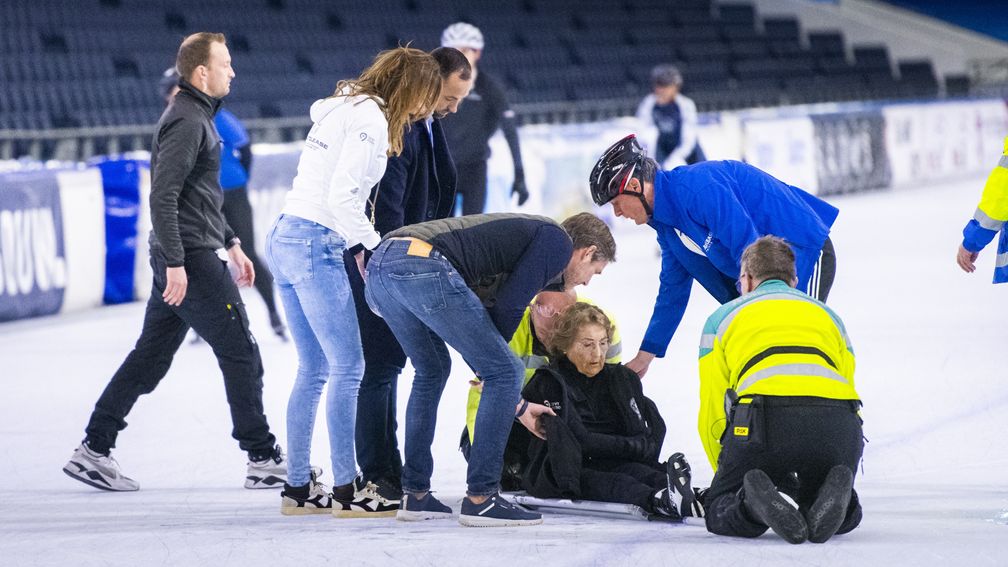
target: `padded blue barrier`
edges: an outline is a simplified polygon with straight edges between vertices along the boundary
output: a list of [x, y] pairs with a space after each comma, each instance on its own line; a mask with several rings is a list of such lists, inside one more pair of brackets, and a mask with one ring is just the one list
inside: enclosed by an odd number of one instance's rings
[[137, 240], [137, 224], [140, 207], [140, 196], [139, 191], [142, 169], [147, 166], [146, 162], [135, 160], [109, 159], [91, 163], [100, 169], [102, 176], [105, 204], [106, 252], [104, 303], [113, 304], [129, 302], [133, 300], [134, 284], [134, 274]]

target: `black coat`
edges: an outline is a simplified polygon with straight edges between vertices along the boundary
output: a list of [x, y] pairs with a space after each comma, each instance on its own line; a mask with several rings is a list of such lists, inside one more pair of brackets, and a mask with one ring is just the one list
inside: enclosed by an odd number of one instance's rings
[[375, 229], [383, 236], [392, 231], [404, 226], [450, 216], [454, 207], [456, 187], [456, 169], [439, 119], [433, 119], [431, 126], [434, 142], [433, 146], [424, 120], [414, 122], [404, 137], [402, 154], [388, 158], [386, 172], [377, 186], [373, 189], [367, 212], [369, 216], [374, 213]]
[[613, 400], [619, 419], [610, 432], [590, 431], [584, 423], [595, 421], [588, 399], [567, 381], [577, 371], [569, 361], [561, 360], [546, 368], [539, 369], [525, 387], [521, 396], [530, 402], [543, 403], [551, 407], [558, 417], [542, 417], [548, 442], [534, 437], [529, 447], [530, 462], [523, 475], [523, 487], [531, 494], [542, 497], [578, 498], [582, 466], [590, 467], [592, 460], [617, 460], [656, 463], [666, 432], [666, 426], [654, 402], [644, 396], [639, 376], [621, 364], [607, 364], [593, 380], [603, 380], [607, 386], [603, 392]]

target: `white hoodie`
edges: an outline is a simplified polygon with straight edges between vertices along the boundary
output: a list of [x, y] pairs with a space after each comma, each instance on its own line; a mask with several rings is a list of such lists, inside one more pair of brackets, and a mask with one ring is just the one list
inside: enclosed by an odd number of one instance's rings
[[366, 96], [337, 96], [316, 101], [309, 111], [314, 123], [308, 135], [299, 161], [297, 173], [282, 212], [321, 224], [344, 237], [348, 248], [360, 243], [369, 249], [376, 247], [381, 239], [364, 212], [371, 189], [381, 180], [386, 168], [388, 144], [388, 123], [378, 103]]

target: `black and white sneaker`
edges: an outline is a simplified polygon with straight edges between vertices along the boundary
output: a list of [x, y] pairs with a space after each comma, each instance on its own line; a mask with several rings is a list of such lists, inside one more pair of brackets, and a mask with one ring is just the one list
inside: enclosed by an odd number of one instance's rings
[[799, 510], [785, 499], [779, 492], [768, 475], [760, 469], [753, 469], [746, 473], [743, 484], [743, 508], [749, 512], [753, 519], [764, 524], [790, 543], [799, 544], [805, 541], [808, 536], [808, 527], [805, 519]]
[[398, 507], [402, 498], [403, 494], [402, 490], [397, 483], [387, 479], [380, 479], [376, 481], [369, 481], [365, 482], [362, 475], [358, 474], [353, 480], [354, 496], [357, 498], [365, 498], [379, 501], [384, 504]]
[[285, 455], [280, 445], [276, 445], [270, 454], [256, 460], [250, 458], [248, 463], [247, 474], [244, 487], [248, 489], [260, 489], [283, 488], [287, 480], [287, 463]]
[[703, 517], [702, 509], [697, 513], [699, 507], [697, 503], [694, 491], [691, 485], [691, 467], [683, 454], [678, 452], [671, 455], [666, 463], [667, 488], [670, 497], [676, 508], [683, 517], [688, 516]]
[[816, 499], [805, 515], [809, 531], [808, 540], [814, 543], [824, 543], [834, 535], [844, 522], [851, 497], [853, 482], [853, 474], [850, 469], [842, 465], [836, 465], [830, 470], [820, 488]]
[[385, 503], [379, 500], [365, 497], [357, 496], [345, 500], [338, 497], [334, 496], [333, 500], [332, 515], [338, 518], [380, 518], [393, 517], [397, 516], [398, 506]]
[[459, 523], [464, 526], [473, 527], [501, 527], [535, 525], [542, 524], [542, 514], [531, 511], [509, 502], [500, 497], [500, 493], [495, 493], [479, 504], [474, 503], [469, 497], [462, 498], [461, 512], [459, 516]]
[[68, 476], [96, 488], [109, 491], [139, 491], [139, 484], [134, 480], [123, 475], [116, 460], [109, 455], [95, 452], [82, 442], [63, 469]]
[[331, 513], [333, 506], [332, 494], [327, 486], [317, 480], [316, 470], [313, 470], [309, 484], [299, 487], [292, 487], [285, 483], [281, 496], [281, 514], [286, 515], [302, 515]]
[[396, 519], [402, 521], [420, 521], [434, 519], [446, 519], [452, 517], [452, 509], [441, 502], [428, 491], [422, 498], [417, 498], [414, 494], [404, 493], [401, 503], [396, 515]]

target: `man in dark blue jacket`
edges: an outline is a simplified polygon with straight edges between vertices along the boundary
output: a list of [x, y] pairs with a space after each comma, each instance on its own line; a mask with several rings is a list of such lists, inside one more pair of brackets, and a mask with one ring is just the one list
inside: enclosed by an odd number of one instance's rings
[[685, 312], [693, 280], [697, 281], [722, 304], [739, 297], [739, 264], [743, 250], [760, 236], [771, 234], [786, 239], [795, 251], [799, 288], [821, 301], [826, 301], [835, 273], [835, 253], [828, 233], [839, 212], [835, 207], [750, 165], [736, 161], [708, 161], [661, 172], [654, 160], [646, 156], [633, 134], [610, 146], [596, 164], [589, 179], [593, 199], [600, 206], [611, 201], [616, 215], [649, 225], [656, 230], [662, 254], [659, 292], [648, 328], [637, 356], [626, 365], [643, 377], [655, 356], [662, 357]]
[[[384, 235], [403, 226], [450, 216], [455, 201], [456, 171], [441, 124], [441, 119], [457, 110], [459, 104], [468, 94], [473, 84], [471, 67], [463, 54], [454, 48], [438, 48], [431, 53], [439, 63], [442, 77], [442, 92], [435, 115], [411, 124], [405, 135], [402, 154], [389, 158], [385, 174], [373, 191], [369, 203], [369, 214], [378, 232]], [[397, 507], [401, 496], [400, 477], [403, 466], [396, 435], [396, 384], [398, 376], [405, 364], [406, 356], [386, 323], [369, 309], [364, 299], [364, 283], [353, 255], [348, 250], [345, 261], [354, 297], [365, 359], [365, 372], [359, 389], [355, 444], [357, 461], [362, 473], [355, 481], [356, 491], [389, 507]]]

